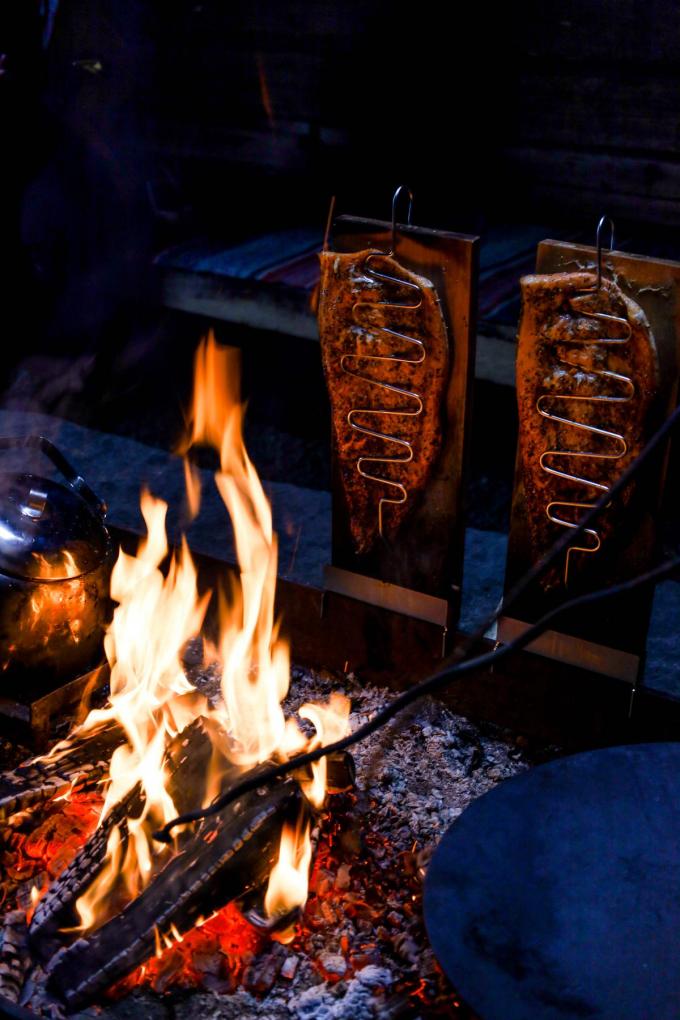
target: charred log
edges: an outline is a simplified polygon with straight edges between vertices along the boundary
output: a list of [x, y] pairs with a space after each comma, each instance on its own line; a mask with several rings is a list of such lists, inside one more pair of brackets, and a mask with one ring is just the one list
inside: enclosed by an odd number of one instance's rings
[[259, 886], [270, 869], [277, 851], [282, 823], [297, 816], [304, 801], [297, 782], [288, 778], [272, 789], [255, 791], [243, 798], [225, 815], [213, 819], [188, 841], [184, 847], [142, 893], [102, 927], [81, 938], [57, 954], [49, 964], [50, 985], [70, 1009], [81, 1008], [153, 955], [158, 935], [168, 934], [172, 925], [181, 935], [193, 928], [202, 916], [208, 916], [239, 896], [250, 886]]
[[[98, 876], [105, 862], [108, 841], [113, 829], [118, 826], [123, 852], [127, 843], [128, 833], [126, 819], [140, 816], [144, 806], [144, 797], [141, 787], [137, 783], [124, 799], [116, 804], [37, 905], [30, 928], [31, 942], [41, 959], [46, 960], [63, 944], [62, 928], [72, 928], [78, 923], [75, 908], [76, 901]], [[192, 806], [192, 799], [201, 788], [213, 748], [199, 721], [195, 722], [175, 738], [168, 751], [166, 765], [169, 775], [169, 791], [176, 805]]]
[[59, 933], [60, 928], [72, 928], [76, 923], [75, 902], [98, 876], [105, 862], [108, 840], [113, 829], [118, 826], [121, 837], [121, 845], [125, 847], [128, 836], [126, 818], [140, 815], [144, 802], [141, 786], [137, 784], [122, 801], [118, 802], [39, 902], [36, 908], [30, 927], [31, 944], [42, 960], [46, 960], [64, 943]]
[[19, 811], [46, 801], [72, 787], [93, 784], [108, 772], [110, 759], [114, 749], [124, 741], [124, 733], [120, 727], [111, 725], [73, 744], [71, 748], [53, 759], [47, 758], [32, 759], [11, 772], [4, 774], [0, 780], [0, 822]]

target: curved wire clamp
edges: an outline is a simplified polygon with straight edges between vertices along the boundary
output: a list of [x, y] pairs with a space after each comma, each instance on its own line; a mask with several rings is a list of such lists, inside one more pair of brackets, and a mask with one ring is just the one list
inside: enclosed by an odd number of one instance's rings
[[404, 184], [396, 189], [392, 202], [391, 241], [389, 252], [372, 251], [367, 254], [362, 267], [363, 273], [376, 284], [387, 283], [406, 291], [412, 300], [393, 301], [356, 301], [352, 309], [352, 321], [358, 328], [357, 343], [370, 350], [377, 347], [380, 341], [399, 342], [402, 348], [406, 345], [407, 353], [363, 353], [360, 349], [356, 353], [342, 355], [341, 371], [380, 390], [404, 398], [404, 405], [399, 407], [368, 407], [352, 408], [347, 415], [347, 423], [353, 431], [399, 448], [391, 455], [387, 453], [359, 456], [356, 463], [357, 472], [364, 478], [388, 487], [392, 495], [381, 496], [378, 506], [378, 529], [380, 537], [384, 538], [384, 505], [401, 505], [408, 500], [408, 491], [405, 485], [375, 473], [377, 465], [406, 464], [413, 460], [413, 446], [409, 441], [390, 431], [380, 431], [378, 424], [373, 428], [357, 421], [357, 417], [375, 416], [386, 419], [419, 417], [423, 410], [423, 398], [418, 392], [376, 379], [369, 373], [356, 367], [355, 362], [362, 362], [418, 365], [423, 363], [427, 354], [424, 342], [420, 339], [371, 321], [373, 310], [380, 309], [383, 314], [390, 309], [414, 312], [420, 308], [423, 302], [422, 289], [419, 285], [380, 270], [372, 264], [374, 260], [387, 257], [395, 258], [397, 246], [397, 208], [402, 193], [408, 193], [407, 224], [411, 223], [413, 193]]
[[[628, 444], [623, 434], [595, 426], [585, 421], [556, 412], [554, 404], [567, 402], [594, 406], [629, 403], [636, 393], [634, 383], [628, 376], [607, 370], [590, 367], [587, 373], [606, 380], [620, 390], [593, 395], [564, 394], [550, 393], [541, 395], [536, 402], [536, 409], [541, 416], [564, 426], [585, 432], [606, 442], [610, 448], [603, 452], [601, 448], [584, 451], [565, 449], [549, 449], [541, 454], [539, 462], [542, 470], [548, 474], [601, 494], [609, 493], [611, 486], [587, 477], [575, 470], [561, 470], [554, 465], [554, 458], [582, 461], [618, 461], [628, 453]], [[630, 323], [622, 317], [600, 312], [591, 312], [578, 308], [578, 313], [602, 323], [605, 335], [563, 342], [570, 345], [623, 345], [628, 343], [632, 335]], [[562, 515], [566, 509], [589, 510], [595, 505], [585, 495], [582, 501], [551, 500], [544, 511], [550, 521], [564, 528], [576, 529], [579, 525]], [[564, 572], [564, 584], [568, 584], [570, 564], [573, 553], [596, 554], [601, 547], [601, 537], [594, 528], [586, 528], [583, 534], [589, 536], [592, 543], [568, 546]], [[610, 229], [610, 251], [614, 243], [614, 225], [612, 219], [604, 215], [599, 221], [596, 234], [597, 256], [597, 279], [595, 293], [602, 287], [602, 232], [606, 223]], [[569, 302], [573, 309], [576, 298], [594, 293], [591, 288], [581, 292]], [[608, 335], [615, 324], [622, 328], [623, 336]], [[558, 356], [558, 361], [565, 366], [574, 367], [574, 361]]]

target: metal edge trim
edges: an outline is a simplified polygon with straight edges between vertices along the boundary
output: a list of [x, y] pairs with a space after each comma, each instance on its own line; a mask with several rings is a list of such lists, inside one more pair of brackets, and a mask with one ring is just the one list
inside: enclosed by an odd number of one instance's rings
[[326, 590], [387, 610], [418, 619], [446, 628], [449, 620], [449, 603], [443, 599], [353, 572], [327, 564], [324, 568], [324, 585]]
[[[548, 630], [529, 644], [526, 650], [541, 656], [634, 684], [638, 681], [641, 662], [640, 656], [552, 630]], [[497, 639], [500, 643], [505, 644], [516, 638], [526, 631], [531, 624], [508, 617], [501, 617], [498, 622]]]

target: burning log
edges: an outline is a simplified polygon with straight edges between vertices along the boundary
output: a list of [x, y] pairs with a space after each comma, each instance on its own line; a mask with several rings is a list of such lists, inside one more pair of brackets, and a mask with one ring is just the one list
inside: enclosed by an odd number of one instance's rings
[[[104, 864], [109, 837], [114, 827], [118, 826], [121, 836], [121, 849], [125, 847], [128, 836], [127, 818], [139, 815], [143, 806], [143, 794], [138, 783], [122, 801], [116, 804], [71, 862], [37, 905], [30, 928], [31, 942], [41, 958], [47, 960], [64, 945], [64, 928], [73, 928], [77, 923], [75, 912], [75, 902], [97, 877]], [[200, 725], [195, 723], [176, 738], [168, 754], [170, 769], [170, 791], [177, 806], [188, 807], [187, 799], [196, 788], [192, 779], [204, 772], [211, 746]], [[354, 782], [355, 771], [352, 757], [348, 754], [330, 756], [328, 770], [328, 789], [332, 794], [350, 789]], [[302, 781], [311, 779], [311, 768], [295, 773], [295, 778]]]
[[272, 789], [254, 792], [240, 802], [227, 818], [217, 818], [193, 837], [141, 894], [100, 928], [78, 940], [57, 954], [49, 964], [50, 985], [71, 1010], [81, 1008], [152, 955], [159, 945], [160, 938], [171, 933], [180, 937], [196, 925], [202, 916], [207, 916], [242, 894], [247, 886], [262, 884], [278, 848], [282, 822], [297, 817], [303, 802], [298, 782], [287, 780]]
[[75, 916], [75, 902], [98, 876], [104, 865], [109, 837], [113, 829], [118, 825], [121, 836], [122, 846], [126, 845], [128, 834], [126, 818], [140, 814], [143, 806], [143, 794], [138, 783], [123, 800], [117, 803], [100, 826], [95, 831], [37, 905], [30, 927], [30, 942], [42, 960], [47, 960], [63, 943], [63, 939], [59, 934], [59, 929], [72, 926], [77, 923]]
[[[310, 813], [323, 807], [328, 778], [331, 790], [344, 790], [353, 784], [352, 760], [345, 756], [331, 762], [291, 760], [302, 747], [331, 745], [347, 732], [350, 704], [347, 697], [331, 694], [326, 704], [301, 704], [295, 720], [286, 719], [282, 706], [290, 678], [289, 651], [275, 624], [276, 545], [269, 504], [241, 439], [241, 412], [225, 354], [211, 345], [197, 356], [197, 390], [189, 445], [206, 442], [221, 452], [215, 482], [234, 523], [242, 582], [234, 588], [233, 604], [220, 600], [220, 699], [213, 705], [188, 680], [181, 663], [182, 649], [202, 628], [210, 593], [199, 594], [196, 571], [185, 542], [162, 571], [168, 549], [165, 528], [166, 504], [143, 491], [141, 505], [148, 532], [135, 557], [122, 552], [112, 573], [111, 596], [117, 604], [107, 635], [106, 650], [111, 663], [110, 703], [91, 719], [116, 718], [126, 737], [111, 757], [100, 827], [78, 833], [79, 852], [63, 872], [54, 869], [55, 883], [36, 907], [28, 938], [33, 951], [46, 964], [50, 985], [71, 1010], [87, 1003], [173, 942], [198, 925], [203, 917], [268, 882], [262, 903], [266, 920], [287, 922], [306, 901], [311, 860]], [[247, 774], [248, 790], [237, 791], [231, 758], [244, 768], [262, 762]], [[290, 774], [271, 785], [263, 779], [280, 759], [288, 760]], [[195, 827], [178, 827], [174, 812], [189, 820], [210, 809], [212, 818]], [[156, 830], [177, 829], [176, 842], [158, 837], [163, 847], [152, 845]], [[227, 811], [220, 807], [225, 788], [234, 791]], [[32, 859], [41, 856], [47, 833], [41, 833]]]
[[30, 959], [27, 947], [27, 936], [26, 913], [20, 909], [8, 913], [4, 918], [2, 950], [0, 952], [0, 995], [13, 1002], [18, 1002], [23, 985], [25, 973], [29, 965]]
[[[115, 826], [119, 828], [122, 850], [126, 846], [129, 833], [126, 819], [140, 816], [145, 798], [138, 782], [122, 800], [115, 805], [37, 906], [30, 927], [31, 942], [43, 960], [48, 959], [63, 943], [63, 936], [59, 936], [59, 929], [76, 925], [75, 902], [97, 877], [104, 865], [109, 837]], [[196, 722], [176, 737], [168, 751], [167, 760], [170, 793], [175, 803], [190, 805], [191, 792], [201, 788], [199, 780], [204, 774], [213, 749], [200, 722]]]
[[77, 785], [93, 784], [108, 772], [111, 755], [124, 738], [123, 730], [116, 725], [111, 725], [73, 744], [72, 748], [55, 757], [31, 759], [11, 772], [4, 774], [0, 780], [0, 821], [5, 821], [10, 815], [45, 801]]

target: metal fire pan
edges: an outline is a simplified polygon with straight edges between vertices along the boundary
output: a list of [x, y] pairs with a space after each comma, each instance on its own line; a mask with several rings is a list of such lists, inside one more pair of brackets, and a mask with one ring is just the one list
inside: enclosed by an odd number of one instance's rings
[[680, 998], [680, 970], [677, 966], [680, 916], [680, 743], [613, 747], [557, 760], [506, 781], [470, 805], [444, 836], [430, 864], [425, 885], [425, 920], [431, 944], [448, 977], [469, 1006], [485, 1020], [637, 1020], [641, 1017], [676, 1020]]

